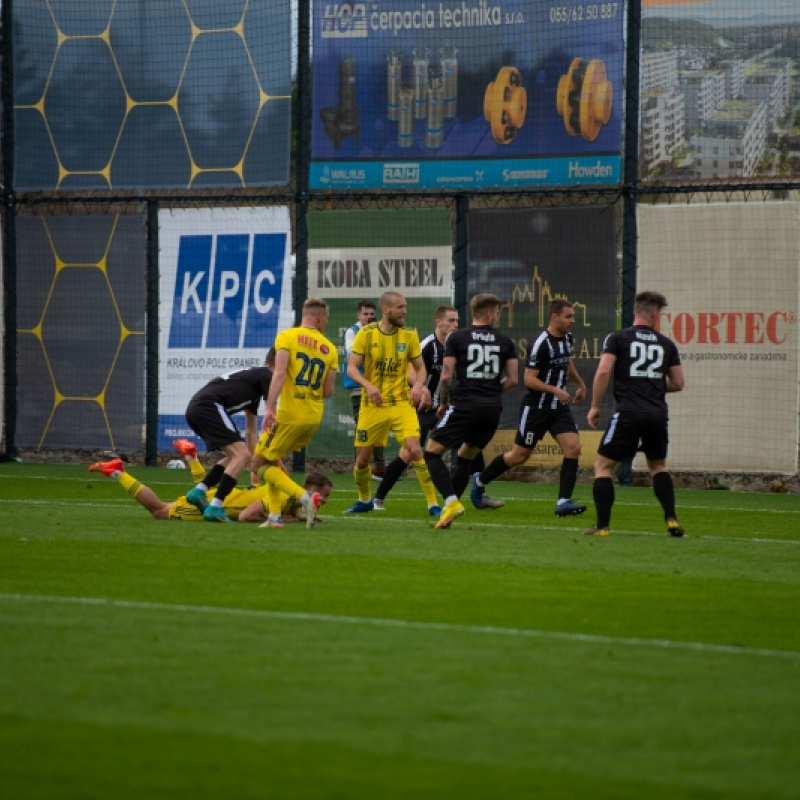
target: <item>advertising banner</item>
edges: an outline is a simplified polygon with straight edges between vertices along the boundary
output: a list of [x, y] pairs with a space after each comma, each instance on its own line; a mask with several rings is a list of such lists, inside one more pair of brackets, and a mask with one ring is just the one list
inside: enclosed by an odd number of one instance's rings
[[[523, 377], [528, 345], [549, 323], [549, 303], [556, 298], [565, 298], [573, 304], [576, 312], [574, 362], [590, 393], [595, 370], [601, 354], [603, 338], [617, 326], [615, 283], [615, 253], [614, 214], [606, 207], [587, 206], [578, 208], [471, 211], [469, 217], [470, 240], [469, 255], [469, 296], [482, 292], [495, 293], [503, 302], [500, 328], [517, 343], [520, 372], [519, 386], [503, 396], [504, 410], [498, 432], [485, 451], [487, 461], [512, 447], [518, 419], [518, 404], [525, 391]], [[600, 434], [588, 429], [586, 418], [589, 407], [588, 399], [573, 407], [582, 445], [581, 466], [591, 466], [595, 456]], [[556, 466], [561, 463], [562, 455], [558, 444], [548, 435], [534, 450], [528, 465]]]
[[261, 365], [279, 330], [293, 325], [290, 264], [291, 229], [288, 207], [261, 208], [169, 210], [159, 212], [160, 246], [160, 342], [158, 450], [171, 450], [173, 438], [196, 438], [184, 419], [185, 408], [195, 392], [217, 375]]
[[[309, 212], [309, 295], [320, 296], [330, 304], [331, 314], [325, 334], [339, 347], [339, 358], [342, 372], [346, 367], [343, 339], [345, 331], [357, 321], [357, 307], [360, 300], [372, 300], [376, 306], [376, 317], [380, 319], [379, 298], [385, 291], [398, 291], [408, 299], [407, 327], [417, 329], [421, 339], [434, 329], [433, 317], [436, 306], [453, 304], [451, 231], [449, 214], [446, 209], [396, 210], [386, 211]], [[350, 395], [339, 375], [333, 398], [326, 402], [322, 426], [306, 450], [311, 457], [352, 457], [355, 428]], [[394, 454], [398, 446], [392, 438], [387, 452]]]
[[661, 330], [679, 345], [686, 382], [685, 391], [668, 397], [670, 412], [670, 466], [676, 469], [795, 473], [798, 467], [798, 300], [800, 264], [800, 203], [758, 203], [743, 204], [705, 204], [693, 206], [638, 207], [640, 273], [637, 287], [663, 292], [669, 303], [662, 316]]
[[623, 92], [624, 3], [509, 0], [499, 5], [486, 0], [384, 0], [378, 3], [315, 2], [313, 24], [314, 79], [311, 187], [319, 189], [411, 188], [416, 189], [474, 189], [617, 184], [620, 180]]
[[800, 4], [793, 0], [695, 0], [686, 3], [674, 0], [642, 0], [642, 58], [640, 64], [640, 130], [639, 175], [642, 180], [655, 183], [670, 183], [680, 180], [712, 182], [759, 177], [784, 178], [800, 176], [800, 115], [797, 108], [798, 72], [800, 49], [796, 32], [800, 23]]

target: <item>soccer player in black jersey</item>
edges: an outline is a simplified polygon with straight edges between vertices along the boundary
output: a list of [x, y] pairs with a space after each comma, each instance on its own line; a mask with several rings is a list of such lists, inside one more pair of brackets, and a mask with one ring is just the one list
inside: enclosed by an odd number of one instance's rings
[[[519, 421], [513, 449], [496, 457], [482, 473], [473, 475], [473, 486], [470, 496], [476, 507], [481, 504], [485, 486], [507, 471], [526, 462], [538, 443], [548, 431], [562, 448], [563, 456], [555, 514], [560, 517], [584, 513], [586, 506], [572, 501], [572, 493], [576, 483], [581, 449], [577, 426], [570, 407], [571, 401], [579, 402], [585, 398], [586, 387], [572, 361], [574, 342], [571, 332], [575, 322], [575, 313], [572, 304], [563, 298], [551, 302], [549, 309], [549, 325], [529, 344], [524, 380], [528, 392], [523, 396], [520, 406]], [[566, 387], [570, 377], [578, 386], [573, 399]]]
[[616, 410], [611, 418], [601, 441], [594, 467], [593, 493], [598, 521], [586, 534], [596, 536], [608, 536], [614, 496], [613, 476], [618, 462], [632, 459], [640, 446], [645, 455], [653, 483], [653, 490], [663, 509], [668, 533], [676, 538], [684, 535], [684, 529], [676, 517], [673, 480], [666, 467], [668, 444], [668, 410], [665, 394], [684, 390], [684, 376], [677, 347], [673, 341], [656, 330], [661, 310], [668, 305], [663, 294], [644, 290], [635, 296], [633, 327], [609, 334], [604, 343], [603, 352], [593, 383], [593, 395], [587, 423], [594, 429], [599, 428], [600, 404], [613, 374]]
[[[230, 523], [223, 509], [223, 501], [236, 485], [240, 475], [249, 465], [258, 436], [257, 415], [260, 402], [268, 396], [273, 373], [266, 365], [230, 373], [213, 379], [193, 396], [186, 410], [187, 422], [196, 434], [205, 441], [208, 450], [221, 449], [226, 456], [212, 467], [201, 482], [187, 493], [187, 500], [203, 510], [204, 520]], [[245, 412], [245, 440], [230, 415]], [[217, 486], [215, 497], [209, 502], [206, 496], [206, 490]]]
[[[432, 479], [446, 502], [436, 528], [446, 528], [465, 511], [459, 499], [469, 481], [473, 460], [492, 438], [497, 428], [502, 410], [502, 393], [511, 389], [518, 383], [518, 362], [514, 342], [495, 327], [499, 323], [501, 300], [493, 294], [478, 294], [471, 299], [472, 326], [451, 332], [446, 341], [443, 367], [439, 384], [439, 401], [445, 412], [430, 435], [426, 447], [425, 457]], [[451, 478], [441, 455], [450, 448], [458, 448], [458, 460]], [[456, 384], [450, 397], [453, 378]]]

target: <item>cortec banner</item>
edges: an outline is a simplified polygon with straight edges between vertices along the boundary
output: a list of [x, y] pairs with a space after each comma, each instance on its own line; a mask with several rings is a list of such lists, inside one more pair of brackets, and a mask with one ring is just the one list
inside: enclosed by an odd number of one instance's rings
[[[586, 418], [594, 373], [600, 358], [603, 340], [616, 326], [614, 214], [606, 207], [587, 206], [574, 208], [471, 211], [469, 217], [469, 296], [482, 292], [495, 293], [503, 302], [499, 328], [516, 342], [520, 369], [520, 385], [503, 396], [504, 409], [498, 432], [485, 450], [486, 462], [512, 447], [517, 426], [519, 402], [525, 391], [523, 378], [528, 345], [549, 323], [549, 304], [556, 298], [568, 299], [575, 306], [576, 322], [572, 332], [575, 340], [574, 364], [587, 386], [587, 399], [572, 408], [579, 427], [582, 446], [581, 466], [592, 466], [600, 434], [588, 428]], [[557, 443], [548, 435], [536, 446], [528, 465], [555, 466], [561, 464], [562, 454]], [[604, 402], [603, 413], [607, 420], [609, 404]], [[572, 395], [577, 387], [570, 381], [568, 388]]]
[[640, 288], [661, 291], [670, 303], [661, 316], [661, 330], [678, 344], [686, 381], [685, 391], [668, 397], [670, 412], [670, 464], [674, 469], [796, 473], [798, 460], [798, 387], [800, 379], [800, 336], [797, 323], [800, 282], [800, 203], [761, 202], [659, 207], [638, 205]]
[[261, 365], [278, 331], [293, 325], [290, 264], [290, 219], [288, 207], [232, 209], [176, 210], [159, 212], [160, 244], [160, 345], [158, 450], [168, 450], [176, 437], [197, 440], [184, 418], [186, 407], [193, 394], [215, 376]]
[[[376, 304], [376, 318], [380, 319], [379, 298], [385, 291], [397, 291], [408, 299], [406, 327], [416, 328], [421, 339], [434, 330], [433, 316], [437, 306], [453, 304], [451, 228], [448, 209], [394, 210], [386, 211], [330, 211], [309, 213], [308, 295], [322, 297], [330, 304], [330, 319], [325, 333], [338, 347], [342, 372], [346, 367], [343, 339], [345, 331], [357, 321], [357, 308], [359, 300], [370, 299]], [[312, 457], [351, 457], [353, 453], [354, 423], [349, 393], [339, 375], [333, 398], [326, 401], [323, 423], [306, 451]], [[390, 443], [390, 452], [397, 452], [393, 438]]]
[[617, 184], [620, 180], [623, 74], [624, 2], [584, 2], [569, 4], [515, 0], [494, 4], [488, 0], [386, 0], [372, 4], [324, 2], [314, 3], [314, 108], [311, 186], [318, 189], [411, 188], [502, 188]]

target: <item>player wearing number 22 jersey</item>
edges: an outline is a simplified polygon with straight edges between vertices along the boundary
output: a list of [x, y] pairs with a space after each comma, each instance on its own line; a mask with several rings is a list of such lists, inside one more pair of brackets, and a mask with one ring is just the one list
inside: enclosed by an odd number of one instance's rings
[[674, 342], [656, 330], [661, 311], [667, 304], [666, 298], [658, 292], [644, 291], [635, 296], [633, 326], [611, 334], [606, 338], [600, 363], [594, 378], [592, 404], [588, 416], [589, 425], [597, 430], [600, 416], [600, 404], [613, 375], [616, 409], [607, 426], [598, 449], [594, 469], [593, 494], [597, 511], [597, 523], [586, 534], [596, 536], [608, 536], [612, 508], [614, 501], [613, 474], [618, 462], [632, 460], [639, 449], [644, 453], [652, 479], [653, 490], [662, 507], [668, 531], [672, 536], [683, 536], [684, 530], [676, 518], [673, 482], [666, 466], [668, 446], [668, 411], [665, 394], [684, 390], [684, 378], [678, 350]]

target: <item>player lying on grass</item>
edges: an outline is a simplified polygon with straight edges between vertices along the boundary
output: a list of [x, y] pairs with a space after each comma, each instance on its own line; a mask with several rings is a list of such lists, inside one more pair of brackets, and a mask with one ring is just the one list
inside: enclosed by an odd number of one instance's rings
[[[117, 458], [109, 461], [92, 464], [89, 468], [89, 472], [99, 472], [117, 481], [124, 490], [158, 520], [172, 520], [203, 521], [203, 509], [189, 502], [184, 494], [172, 502], [164, 501], [150, 488], [125, 471], [125, 466], [121, 459]], [[225, 499], [223, 506], [227, 515], [235, 521], [265, 523], [269, 512], [268, 486], [234, 488]], [[304, 488], [320, 494], [320, 504], [325, 504], [332, 490], [332, 481], [320, 473], [312, 473], [305, 477]], [[301, 506], [297, 498], [285, 496], [282, 508], [282, 523], [299, 521]], [[200, 466], [199, 471], [204, 475], [204, 469]], [[270, 527], [283, 527], [273, 523]], [[191, 469], [192, 460], [187, 457]], [[213, 495], [213, 488], [208, 495]]]

